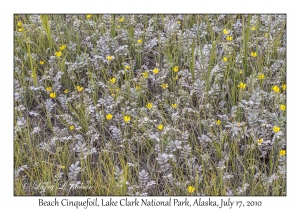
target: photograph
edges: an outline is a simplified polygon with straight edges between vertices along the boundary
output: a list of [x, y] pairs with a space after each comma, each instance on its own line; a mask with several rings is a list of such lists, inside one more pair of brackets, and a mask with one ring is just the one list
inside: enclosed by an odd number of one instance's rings
[[[83, 196], [147, 196], [141, 201], [153, 206], [150, 196], [185, 196], [195, 196], [197, 206], [201, 205], [201, 196], [287, 196], [287, 172], [286, 168], [287, 150], [287, 104], [287, 63], [287, 17], [286, 13], [212, 14], [127, 14], [91, 13], [47, 14], [13, 13], [13, 20], [13, 96], [13, 196]], [[168, 205], [167, 200], [160, 205]], [[107, 205], [113, 205], [111, 200]]]

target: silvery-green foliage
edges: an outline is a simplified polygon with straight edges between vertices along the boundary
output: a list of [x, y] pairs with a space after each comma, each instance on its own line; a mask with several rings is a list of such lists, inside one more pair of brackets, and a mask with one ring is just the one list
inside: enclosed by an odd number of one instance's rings
[[244, 186], [240, 187], [238, 187], [236, 191], [237, 195], [244, 195], [245, 194], [247, 189], [249, 186], [249, 184], [247, 183], [245, 183]]
[[75, 146], [74, 150], [79, 153], [84, 155], [85, 157], [88, 149], [86, 147], [86, 143], [82, 142], [83, 141], [78, 141], [75, 145]]
[[25, 127], [26, 123], [26, 121], [24, 117], [19, 118], [21, 117], [19, 117], [17, 121], [17, 126], [21, 127], [19, 128]]
[[32, 132], [30, 133], [32, 134], [36, 134], [42, 130], [38, 127], [34, 127]]
[[79, 167], [80, 162], [78, 161], [74, 162], [76, 163], [71, 164], [70, 168], [69, 166], [69, 171], [68, 176], [71, 181], [77, 181], [78, 174], [80, 173], [81, 169], [80, 165]]
[[20, 166], [18, 169], [17, 168], [14, 172], [16, 178], [20, 176], [20, 175], [24, 175], [26, 174], [22, 173], [30, 168], [26, 165], [22, 165], [24, 166]]
[[115, 126], [111, 125], [109, 128], [111, 134], [113, 138], [113, 139], [117, 140], [121, 140], [122, 136], [122, 133], [120, 129], [119, 129]]
[[[286, 78], [286, 33], [284, 29], [286, 22], [286, 15], [251, 15], [249, 29], [247, 21], [248, 15], [224, 15], [197, 15], [193, 17], [186, 15], [93, 15], [90, 19], [83, 15], [65, 15], [63, 19], [71, 28], [72, 34], [68, 34], [56, 21], [49, 20], [54, 48], [46, 46], [41, 52], [33, 50], [28, 55], [20, 44], [16, 44], [14, 57], [15, 73], [14, 85], [15, 121], [15, 140], [28, 148], [25, 142], [29, 139], [37, 150], [54, 157], [62, 152], [69, 152], [71, 165], [69, 170], [61, 168], [52, 175], [56, 181], [69, 180], [72, 186], [80, 186], [79, 172], [86, 177], [78, 161], [91, 161], [95, 166], [102, 165], [102, 153], [107, 153], [114, 168], [110, 177], [115, 180], [115, 188], [116, 192], [126, 186], [126, 195], [164, 195], [171, 192], [186, 192], [187, 186], [192, 185], [204, 186], [205, 190], [200, 187], [195, 194], [204, 195], [214, 184], [208, 174], [218, 173], [224, 184], [223, 195], [247, 195], [258, 190], [256, 185], [248, 186], [249, 179], [239, 179], [239, 174], [251, 175], [254, 181], [270, 188], [282, 182], [286, 176], [285, 157], [278, 154], [279, 149], [286, 149], [286, 111], [280, 109], [280, 104], [286, 104], [286, 92], [282, 87]], [[24, 31], [39, 33], [47, 37], [39, 15], [29, 15], [28, 22], [23, 24]], [[15, 31], [14, 35], [16, 39], [21, 39], [33, 47], [37, 44], [31, 36]], [[33, 84], [32, 71], [28, 64], [31, 57], [37, 66], [38, 85]], [[244, 52], [244, 30], [249, 30], [248, 53]], [[61, 58], [53, 54], [61, 44], [67, 44]], [[192, 52], [194, 56], [195, 79], [193, 80], [191, 72]], [[49, 85], [58, 96], [52, 100], [47, 89]], [[123, 155], [128, 167], [128, 174], [124, 175]], [[248, 86], [244, 90], [236, 87], [241, 81]], [[271, 90], [274, 84], [280, 88], [279, 94]], [[131, 119], [129, 123], [124, 123], [124, 115], [129, 115]], [[258, 54], [255, 59], [248, 54], [255, 50]], [[271, 159], [276, 165], [271, 170], [268, 166]], [[251, 156], [253, 162], [243, 159], [243, 155]], [[280, 127], [280, 131], [276, 133], [272, 130], [275, 125]], [[51, 164], [63, 164], [52, 158]], [[160, 86], [165, 82], [170, 86], [164, 89]], [[84, 87], [83, 91], [77, 91], [76, 85]], [[156, 66], [159, 70], [158, 75], [152, 72]], [[167, 191], [156, 192], [166, 185]], [[150, 109], [145, 106], [149, 102], [154, 105]], [[149, 74], [147, 79], [142, 76], [145, 71]], [[259, 73], [265, 74], [263, 79], [258, 78]], [[115, 83], [108, 81], [113, 77], [117, 79]], [[175, 66], [179, 68], [178, 72], [172, 71]], [[195, 39], [195, 48], [193, 53], [192, 44]], [[158, 129], [159, 124], [163, 124], [163, 130]], [[112, 119], [105, 118], [109, 114], [113, 115]], [[43, 65], [39, 65], [40, 60], [46, 61]], [[20, 137], [25, 132], [29, 137]], [[228, 63], [223, 60], [224, 56], [228, 58]], [[223, 33], [224, 28], [228, 30], [228, 34]], [[111, 62], [106, 56], [113, 56]], [[124, 16], [124, 22], [118, 20]], [[258, 139], [263, 139], [262, 143], [258, 143]], [[46, 194], [45, 190], [37, 193]], [[225, 25], [229, 19], [231, 24]], [[26, 174], [21, 172], [20, 177]], [[231, 40], [225, 38], [232, 36]], [[172, 106], [176, 102], [177, 107]]]
[[158, 154], [158, 157], [156, 159], [158, 163], [159, 164], [161, 169], [164, 170], [168, 170], [170, 166], [169, 162], [168, 164], [169, 156], [169, 155], [165, 153], [161, 154]]
[[106, 57], [107, 55], [108, 57], [111, 53], [110, 52], [110, 48], [108, 44], [108, 40], [109, 38], [105, 36], [102, 36], [97, 42], [97, 48], [99, 56], [99, 57], [103, 62], [107, 62]]
[[143, 170], [139, 172], [139, 179], [141, 183], [144, 183], [148, 181], [149, 177], [149, 173], [144, 170]]

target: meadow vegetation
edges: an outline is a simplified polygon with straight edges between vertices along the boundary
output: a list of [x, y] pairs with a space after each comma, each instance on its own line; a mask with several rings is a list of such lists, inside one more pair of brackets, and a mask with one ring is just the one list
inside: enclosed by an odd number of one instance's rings
[[15, 14], [14, 22], [14, 195], [154, 195], [159, 196], [192, 195], [208, 196], [229, 195], [286, 195], [286, 15], [193, 15], [189, 14], [179, 15], [112, 15], [104, 14], [31, 15]]

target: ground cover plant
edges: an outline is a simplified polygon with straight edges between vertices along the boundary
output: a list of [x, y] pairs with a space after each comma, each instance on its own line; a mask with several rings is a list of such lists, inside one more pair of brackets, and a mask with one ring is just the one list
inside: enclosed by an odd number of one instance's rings
[[14, 195], [153, 195], [160, 196], [183, 195], [286, 195], [286, 16], [273, 14], [247, 15], [193, 15], [189, 14], [175, 15], [132, 15], [128, 14], [116, 15], [100, 14], [32, 15], [15, 14], [14, 22]]

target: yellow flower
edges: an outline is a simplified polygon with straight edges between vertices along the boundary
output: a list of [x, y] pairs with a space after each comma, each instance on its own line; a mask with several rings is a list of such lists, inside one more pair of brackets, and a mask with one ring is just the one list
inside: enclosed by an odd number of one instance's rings
[[142, 72], [143, 78], [148, 78], [149, 75], [148, 72], [144, 72], [143, 74]]
[[255, 26], [251, 27], [252, 32], [253, 31], [257, 30], [256, 29]]
[[273, 129], [274, 132], [276, 133], [280, 131], [280, 127], [276, 126], [274, 126]]
[[40, 65], [44, 65], [45, 63], [42, 59], [39, 63]]
[[107, 114], [106, 117], [107, 120], [111, 120], [113, 117], [113, 115], [111, 114]]
[[17, 26], [21, 27], [23, 25], [21, 21], [19, 21], [18, 23], [17, 21]]
[[111, 61], [114, 57], [109, 55], [105, 57], [107, 58], [106, 59], [109, 61]]
[[233, 39], [233, 37], [231, 36], [227, 36], [226, 39], [228, 41], [232, 41]]
[[251, 57], [257, 57], [257, 53], [255, 52], [251, 52], [250, 56], [251, 54]]
[[178, 72], [179, 68], [179, 66], [175, 66], [174, 65], [173, 70], [175, 73]]
[[283, 90], [286, 90], [286, 84], [283, 84], [282, 87]]
[[83, 89], [83, 87], [79, 86], [76, 87], [79, 92], [81, 92]]
[[154, 68], [153, 71], [154, 74], [158, 74], [159, 70], [158, 68]]
[[60, 51], [62, 51], [66, 49], [66, 45], [61, 45], [59, 48]]
[[125, 68], [125, 70], [129, 70], [131, 67], [128, 65], [126, 65]]
[[180, 25], [182, 23], [179, 21], [177, 21], [177, 24]]
[[172, 106], [175, 110], [177, 108], [177, 104], [175, 103], [173, 103]]
[[74, 128], [74, 125], [72, 125], [68, 128], [71, 130], [74, 130], [75, 126]]
[[160, 130], [164, 129], [163, 128], [163, 125], [161, 124], [156, 127]]
[[122, 22], [126, 19], [123, 17], [122, 17], [118, 19], [118, 22]]
[[55, 51], [55, 56], [60, 57], [62, 56], [62, 52], [60, 51], [56, 52]]
[[51, 99], [52, 98], [56, 98], [56, 94], [57, 93], [53, 92], [51, 93], [50, 94]]
[[280, 156], [285, 156], [286, 154], [286, 150], [280, 150], [280, 154], [279, 152]]
[[223, 57], [223, 61], [226, 62], [228, 61], [228, 58], [227, 57]]
[[283, 112], [284, 111], [286, 110], [286, 106], [282, 104], [281, 106], [280, 104], [280, 108]]
[[111, 83], [115, 83], [116, 81], [116, 79], [115, 78], [111, 78], [110, 81]]
[[152, 103], [148, 102], [150, 103], [147, 103], [146, 107], [149, 109], [151, 109], [153, 107]]
[[125, 115], [124, 117], [124, 121], [127, 122], [131, 121], [130, 120], [130, 116]]
[[242, 74], [244, 72], [241, 70], [239, 70], [239, 74]]
[[86, 17], [88, 19], [90, 19], [92, 15], [91, 14], [87, 14]]
[[223, 34], [227, 35], [228, 33], [229, 35], [229, 31], [226, 29], [224, 29], [223, 32]]
[[272, 89], [274, 92], [279, 93], [280, 92], [280, 88], [279, 87], [275, 85], [275, 86], [272, 87]]
[[53, 91], [52, 90], [52, 88], [50, 87], [46, 87], [46, 91], [49, 92]]
[[177, 80], [178, 79], [178, 75], [176, 75], [173, 79], [173, 80]]
[[18, 28], [19, 33], [20, 32], [23, 32], [23, 28]]
[[266, 33], [264, 35], [267, 39], [269, 35], [270, 34]]
[[166, 83], [164, 83], [160, 86], [164, 89], [168, 88], [168, 84]]
[[240, 89], [245, 89], [246, 88], [246, 84], [242, 82], [240, 82], [238, 86]]
[[265, 75], [264, 77], [264, 74], [258, 74], [257, 78], [261, 79], [260, 80], [264, 79]]
[[261, 138], [257, 140], [258, 145], [261, 145], [263, 142], [263, 138]]
[[217, 120], [216, 123], [218, 125], [222, 124], [221, 123], [221, 120]]
[[138, 39], [137, 42], [137, 43], [141, 44], [143, 42], [142, 39]]
[[120, 29], [122, 27], [119, 25], [118, 24], [117, 29]]
[[61, 170], [62, 169], [65, 169], [65, 166], [60, 165]]
[[140, 86], [138, 86], [134, 87], [138, 90], [140, 90]]
[[68, 93], [69, 91], [70, 90], [66, 89], [65, 88], [64, 93]]
[[189, 194], [190, 193], [194, 193], [195, 189], [195, 187], [191, 186], [189, 186], [187, 190]]

